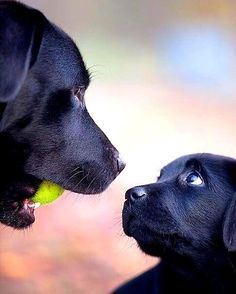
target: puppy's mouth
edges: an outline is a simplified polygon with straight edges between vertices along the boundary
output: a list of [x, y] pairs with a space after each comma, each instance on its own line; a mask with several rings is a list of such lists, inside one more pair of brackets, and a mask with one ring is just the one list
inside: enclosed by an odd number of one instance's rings
[[[135, 238], [138, 241], [148, 242], [152, 243], [155, 240], [159, 240], [168, 239], [168, 238], [177, 236], [178, 234], [176, 230], [171, 230], [170, 227], [166, 228], [162, 228], [162, 225], [157, 226], [157, 228], [153, 228], [151, 224], [147, 221], [148, 217], [142, 217], [142, 213], [139, 211], [140, 212], [135, 212], [129, 204], [130, 203], [126, 200], [124, 204], [123, 210], [122, 213], [122, 219], [123, 227], [124, 231], [127, 236]], [[169, 222], [169, 218], [168, 220], [166, 216], [166, 223]], [[165, 219], [164, 216], [163, 219]]]
[[144, 223], [140, 218], [140, 216], [136, 214], [130, 205], [130, 204], [126, 199], [122, 212], [122, 221], [123, 229], [125, 233], [128, 237], [132, 237], [137, 240], [142, 236], [144, 231], [146, 236], [146, 230], [150, 231], [149, 230]]

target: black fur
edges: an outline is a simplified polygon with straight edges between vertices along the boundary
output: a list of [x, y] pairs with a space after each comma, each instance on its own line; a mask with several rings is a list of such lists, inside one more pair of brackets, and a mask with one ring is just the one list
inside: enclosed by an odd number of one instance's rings
[[9, 1], [0, 1], [0, 80], [0, 101], [9, 101], [15, 98], [21, 87], [26, 77], [29, 68], [32, 67], [36, 59], [41, 41], [43, 28], [43, 24], [45, 20], [44, 16], [38, 11], [34, 9], [28, 8], [16, 2], [13, 3]]
[[236, 238], [236, 160], [226, 157], [209, 154], [195, 154], [179, 158], [162, 169], [160, 176], [156, 183], [133, 188], [127, 191], [123, 212], [123, 227], [126, 234], [135, 238], [139, 246], [145, 253], [162, 258], [161, 264], [141, 275], [114, 292], [118, 294], [130, 293], [156, 293], [160, 294], [185, 293], [206, 293], [217, 294], [224, 293], [231, 294], [236, 293], [236, 269], [235, 262]]
[[50, 180], [73, 192], [88, 194], [100, 193], [110, 184], [124, 167], [118, 152], [105, 135], [94, 122], [87, 110], [84, 99], [84, 95], [89, 83], [89, 76], [80, 53], [73, 41], [59, 28], [46, 19], [40, 12], [18, 3], [10, 1], [1, 1], [0, 6], [0, 100], [6, 102], [1, 104], [0, 144], [1, 148], [0, 159], [2, 173], [0, 188], [0, 222], [16, 228], [25, 228], [34, 222], [34, 216], [31, 210], [27, 212], [24, 208], [24, 202], [34, 194], [42, 180]]

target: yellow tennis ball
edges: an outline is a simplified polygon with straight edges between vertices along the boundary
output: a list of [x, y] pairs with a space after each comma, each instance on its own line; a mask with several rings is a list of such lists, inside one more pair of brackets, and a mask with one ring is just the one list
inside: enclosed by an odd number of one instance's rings
[[31, 199], [34, 203], [40, 203], [41, 205], [45, 205], [50, 203], [57, 199], [57, 198], [63, 194], [64, 190], [63, 188], [56, 184], [52, 182], [48, 181], [43, 181], [40, 185], [38, 190], [37, 190], [35, 194]]

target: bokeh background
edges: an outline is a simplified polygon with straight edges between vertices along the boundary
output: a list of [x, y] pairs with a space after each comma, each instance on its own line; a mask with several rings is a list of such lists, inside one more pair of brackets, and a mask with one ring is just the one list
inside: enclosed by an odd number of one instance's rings
[[123, 155], [127, 163], [126, 169], [102, 195], [88, 197], [67, 192], [54, 204], [36, 210], [37, 221], [31, 229], [24, 231], [14, 231], [5, 227], [0, 227], [0, 294], [14, 294], [81, 293], [90, 294], [108, 293], [119, 284], [157, 263], [158, 259], [149, 257], [140, 252], [135, 242], [122, 234], [121, 219], [121, 211], [126, 189], [132, 186], [155, 181], [161, 167], [177, 157], [187, 153], [202, 152], [210, 152], [236, 157], [236, 0], [150, 0], [144, 1], [134, 0], [85, 0], [25, 0], [26, 3], [38, 8], [73, 37], [80, 49], [88, 68], [92, 74], [92, 82], [86, 95], [87, 106], [92, 116]]

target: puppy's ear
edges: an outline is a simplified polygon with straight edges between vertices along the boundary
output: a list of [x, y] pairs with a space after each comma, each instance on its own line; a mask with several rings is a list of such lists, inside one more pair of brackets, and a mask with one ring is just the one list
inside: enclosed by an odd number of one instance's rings
[[29, 69], [36, 60], [40, 45], [42, 36], [42, 30], [44, 18], [42, 14], [38, 11], [27, 7], [17, 2], [9, 1], [0, 1], [0, 102], [7, 102], [13, 99], [18, 93], [23, 83]]
[[226, 209], [224, 221], [223, 226], [223, 239], [225, 247], [227, 248], [229, 252], [233, 252], [236, 251], [236, 160], [232, 159], [231, 159], [224, 168], [225, 171], [227, 175], [226, 181], [230, 186], [232, 189], [232, 198]]
[[225, 218], [223, 226], [223, 239], [225, 246], [228, 250], [229, 252], [233, 252], [236, 251], [236, 193], [235, 193], [232, 199], [226, 212]]

